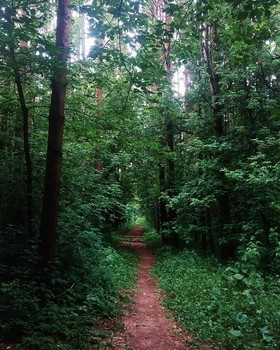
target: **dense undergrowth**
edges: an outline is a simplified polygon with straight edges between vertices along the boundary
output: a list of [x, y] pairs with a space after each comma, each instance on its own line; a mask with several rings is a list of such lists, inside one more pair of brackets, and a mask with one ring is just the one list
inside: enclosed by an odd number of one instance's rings
[[159, 260], [154, 270], [160, 286], [166, 293], [165, 305], [173, 311], [176, 318], [182, 326], [186, 327], [193, 337], [193, 341], [196, 345], [202, 342], [214, 342], [214, 349], [243, 350], [280, 349], [280, 300], [279, 295], [280, 289], [279, 276], [266, 276], [249, 266], [238, 262], [225, 266], [212, 258], [201, 257], [196, 252], [187, 250], [177, 252], [170, 248], [159, 248]]
[[99, 318], [104, 319], [115, 315], [118, 310], [118, 303], [121, 297], [120, 289], [132, 287], [136, 277], [136, 268], [138, 261], [134, 254], [128, 250], [117, 249], [105, 243], [95, 234], [89, 231], [77, 233], [75, 248], [68, 256], [70, 262], [69, 267], [57, 265], [53, 272], [50, 280], [51, 286], [35, 278], [31, 279], [28, 270], [20, 274], [16, 265], [10, 271], [10, 275], [0, 287], [0, 310], [1, 322], [0, 327], [2, 341], [18, 344], [16, 349], [48, 350], [57, 349], [70, 350], [99, 348], [100, 331], [98, 325]]

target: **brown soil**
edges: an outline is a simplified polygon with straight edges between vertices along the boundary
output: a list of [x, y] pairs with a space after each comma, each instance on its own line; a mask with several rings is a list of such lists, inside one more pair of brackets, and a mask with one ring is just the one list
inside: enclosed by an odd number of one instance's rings
[[143, 233], [143, 229], [138, 227], [124, 235], [130, 238], [123, 244], [131, 246], [140, 257], [140, 262], [138, 278], [136, 289], [133, 299], [132, 309], [123, 319], [124, 330], [115, 336], [112, 342], [113, 349], [118, 350], [124, 349], [135, 350], [185, 350], [189, 349], [187, 343], [190, 338], [178, 325], [170, 314], [168, 314], [161, 304], [161, 296], [154, 279], [151, 275], [151, 270], [156, 260], [153, 254], [143, 243], [139, 242]]

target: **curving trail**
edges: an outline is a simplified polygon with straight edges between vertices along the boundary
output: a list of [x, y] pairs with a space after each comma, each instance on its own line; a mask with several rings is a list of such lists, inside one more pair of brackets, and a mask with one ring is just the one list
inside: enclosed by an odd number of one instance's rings
[[131, 313], [123, 317], [124, 331], [116, 335], [113, 340], [113, 349], [118, 350], [124, 349], [131, 350], [188, 350], [187, 342], [189, 338], [186, 333], [182, 331], [172, 317], [167, 317], [166, 311], [160, 303], [160, 293], [157, 287], [154, 279], [151, 275], [151, 270], [155, 262], [155, 257], [152, 253], [143, 243], [139, 242], [143, 233], [142, 227], [138, 227], [126, 234], [129, 240], [123, 244], [131, 246], [140, 257], [140, 264], [137, 285], [131, 312]]

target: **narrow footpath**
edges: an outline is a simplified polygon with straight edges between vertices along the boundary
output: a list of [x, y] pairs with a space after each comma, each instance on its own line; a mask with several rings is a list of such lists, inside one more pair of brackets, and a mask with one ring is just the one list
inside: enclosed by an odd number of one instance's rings
[[124, 244], [131, 246], [140, 257], [140, 263], [137, 284], [135, 294], [133, 298], [133, 304], [130, 313], [123, 317], [124, 331], [113, 338], [113, 349], [118, 350], [124, 349], [131, 350], [188, 350], [187, 342], [188, 338], [187, 334], [181, 330], [176, 322], [167, 312], [160, 303], [161, 299], [160, 292], [157, 287], [154, 279], [151, 275], [151, 270], [155, 262], [155, 257], [152, 253], [141, 241], [141, 237], [143, 233], [143, 229], [138, 227], [126, 234], [127, 240]]

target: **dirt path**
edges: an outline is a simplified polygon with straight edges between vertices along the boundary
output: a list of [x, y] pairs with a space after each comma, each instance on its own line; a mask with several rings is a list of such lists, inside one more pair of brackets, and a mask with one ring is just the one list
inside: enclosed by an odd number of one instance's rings
[[143, 233], [142, 229], [138, 227], [131, 231], [126, 235], [130, 240], [124, 244], [131, 246], [140, 257], [140, 264], [137, 285], [131, 312], [123, 318], [124, 329], [123, 333], [116, 335], [113, 340], [113, 349], [118, 350], [124, 349], [135, 350], [187, 350], [187, 335], [182, 331], [171, 317], [167, 317], [167, 313], [160, 303], [160, 293], [157, 288], [155, 280], [151, 275], [151, 270], [155, 262], [155, 256], [146, 248], [144, 244], [139, 241]]

